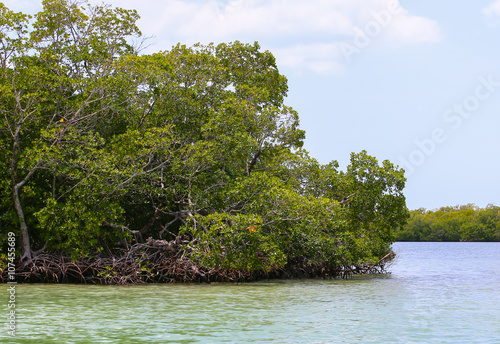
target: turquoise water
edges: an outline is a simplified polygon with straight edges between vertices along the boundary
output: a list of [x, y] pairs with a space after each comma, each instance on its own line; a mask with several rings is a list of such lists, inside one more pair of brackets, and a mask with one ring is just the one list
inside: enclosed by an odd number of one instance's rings
[[[500, 243], [395, 243], [394, 248], [399, 256], [390, 268], [391, 274], [340, 280], [269, 281], [245, 284], [110, 286], [60, 285], [18, 285], [16, 291], [17, 333], [15, 338], [8, 337], [6, 320], [0, 335], [1, 343], [500, 343]], [[6, 319], [8, 291], [3, 291], [0, 297]]]

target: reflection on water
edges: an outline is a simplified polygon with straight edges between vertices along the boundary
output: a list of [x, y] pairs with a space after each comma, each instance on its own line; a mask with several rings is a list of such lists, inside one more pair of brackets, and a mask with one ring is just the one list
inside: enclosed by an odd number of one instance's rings
[[[395, 243], [398, 256], [391, 269], [392, 275], [358, 277], [348, 280], [269, 281], [245, 284], [111, 286], [59, 285], [18, 285], [16, 303], [18, 327], [18, 334], [14, 341], [8, 339], [6, 329], [0, 333], [0, 341], [8, 343], [499, 343], [500, 330], [500, 243]], [[0, 294], [2, 304], [7, 305], [6, 292]]]

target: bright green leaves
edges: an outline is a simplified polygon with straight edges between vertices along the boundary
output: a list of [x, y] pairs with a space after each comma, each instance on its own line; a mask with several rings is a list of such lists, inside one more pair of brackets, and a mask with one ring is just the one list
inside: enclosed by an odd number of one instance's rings
[[202, 138], [208, 139], [217, 137], [222, 134], [229, 135], [245, 133], [259, 146], [280, 144], [292, 148], [300, 146], [304, 137], [303, 131], [298, 129], [298, 116], [294, 111], [282, 103], [287, 90], [286, 79], [278, 73], [274, 59], [269, 52], [260, 53], [257, 45], [252, 46], [236, 42], [231, 44], [211, 45], [205, 46], [197, 45], [192, 48], [178, 45], [170, 51], [144, 57], [137, 65], [137, 72], [143, 74], [144, 85], [140, 90], [139, 96], [143, 98], [142, 106], [144, 114], [140, 119], [140, 123], [147, 121], [152, 125], [174, 124], [182, 141], [193, 142]]
[[405, 198], [402, 192], [405, 182], [404, 171], [385, 161], [380, 165], [376, 159], [363, 152], [351, 155], [351, 162], [345, 173], [340, 173], [338, 178], [333, 179], [332, 188], [328, 195], [338, 200], [344, 206], [343, 215], [344, 219], [349, 222], [350, 229], [354, 234], [357, 244], [355, 249], [362, 253], [380, 257], [388, 251], [391, 243], [395, 240], [395, 231], [404, 225], [408, 217], [408, 212], [405, 202]]
[[224, 202], [228, 207], [225, 212], [231, 214], [257, 214], [261, 220], [261, 230], [276, 247], [289, 259], [305, 257], [311, 261], [321, 261], [334, 259], [335, 253], [333, 248], [339, 233], [339, 224], [335, 222], [339, 208], [338, 203], [324, 198], [317, 198], [301, 195], [278, 178], [264, 172], [255, 172], [251, 176], [237, 180], [229, 185]]
[[106, 148], [106, 154], [113, 158], [115, 166], [120, 170], [129, 169], [136, 172], [129, 173], [139, 173], [139, 171], [147, 171], [150, 169], [158, 169], [163, 164], [171, 158], [173, 147], [172, 129], [169, 125], [161, 128], [151, 128], [143, 131], [135, 130], [129, 130], [122, 134], [114, 136], [110, 141]]
[[368, 156], [364, 150], [358, 154], [353, 154], [345, 176], [351, 188], [352, 196], [352, 202], [347, 201], [353, 217], [357, 215], [357, 220], [366, 223], [376, 223], [380, 230], [379, 235], [383, 234], [383, 228], [387, 229], [388, 241], [393, 237], [388, 229], [396, 229], [404, 224], [407, 217], [408, 213], [405, 203], [405, 199], [402, 192], [405, 184], [404, 171], [395, 167], [389, 161], [384, 161], [380, 166], [375, 158]]
[[[42, 11], [37, 14], [32, 23], [29, 16], [13, 13], [0, 4], [0, 59], [2, 71], [0, 75], [0, 121], [4, 129], [0, 133], [0, 143], [9, 150], [1, 155], [8, 169], [7, 174], [2, 171], [1, 178], [10, 180], [11, 204], [2, 205], [2, 213], [10, 214], [13, 207], [18, 217], [6, 226], [20, 228], [25, 257], [31, 258], [30, 241], [40, 245], [42, 236], [40, 229], [50, 225], [51, 220], [35, 221], [32, 214], [39, 213], [41, 219], [48, 219], [46, 210], [56, 207], [61, 216], [57, 219], [68, 227], [66, 231], [96, 239], [101, 234], [86, 229], [84, 217], [76, 217], [78, 223], [71, 225], [72, 209], [82, 202], [90, 206], [83, 206], [81, 214], [91, 214], [83, 210], [110, 207], [118, 209], [115, 201], [108, 200], [122, 185], [125, 179], [116, 172], [116, 157], [110, 158], [103, 149], [113, 135], [124, 132], [126, 128], [112, 128], [129, 93], [137, 88], [127, 77], [128, 73], [120, 57], [136, 53], [130, 39], [140, 34], [135, 24], [137, 12], [111, 8], [107, 5], [82, 7], [82, 2], [69, 0], [44, 0]], [[103, 218], [90, 219], [88, 225], [94, 228]], [[144, 166], [143, 152], [139, 150], [139, 161], [136, 165]], [[55, 205], [45, 202], [48, 197], [54, 199]], [[82, 240], [92, 247], [95, 242]], [[111, 218], [118, 210], [110, 212]]]
[[220, 60], [222, 67], [226, 69], [226, 73], [229, 77], [236, 90], [238, 97], [245, 99], [258, 107], [269, 106], [281, 106], [288, 90], [287, 81], [285, 77], [279, 74], [274, 57], [269, 51], [261, 52], [258, 42], [252, 45], [235, 42], [231, 44], [220, 44], [215, 49], [215, 54]]
[[278, 73], [274, 59], [269, 52], [260, 52], [258, 45], [236, 43], [204, 46], [199, 44], [192, 47], [177, 45], [172, 50], [152, 55], [128, 59], [129, 69], [133, 71], [134, 79], [140, 81], [136, 94], [128, 104], [128, 129], [155, 127], [171, 125], [176, 152], [162, 170], [164, 177], [155, 172], [158, 180], [168, 176], [168, 181], [152, 202], [161, 206], [163, 213], [185, 224], [189, 215], [208, 214], [221, 211], [230, 207], [223, 197], [235, 178], [248, 178], [254, 171], [272, 169], [279, 167], [278, 156], [293, 155], [292, 150], [301, 146], [304, 134], [298, 127], [298, 114], [282, 103], [287, 89], [285, 78]]
[[[131, 193], [141, 193], [136, 188], [139, 181], [151, 186], [158, 181], [149, 179], [148, 175], [168, 163], [172, 149], [171, 128], [152, 128], [143, 132], [132, 130], [116, 137], [108, 143], [97, 134], [90, 132], [85, 135], [77, 132], [69, 131], [58, 145], [40, 150], [41, 144], [37, 144], [38, 150], [29, 150], [36, 160], [45, 160], [44, 166], [51, 171], [49, 176], [52, 186], [52, 193], [41, 209], [34, 214], [39, 228], [44, 228], [41, 237], [49, 241], [50, 247], [61, 249], [80, 254], [109, 243], [114, 243], [119, 238], [129, 235], [123, 207], [120, 203], [121, 198]], [[42, 137], [49, 142], [53, 141], [53, 137], [60, 132], [56, 129], [44, 133]]]
[[4, 73], [9, 65], [12, 58], [18, 56], [20, 50], [24, 51], [28, 48], [26, 44], [28, 29], [29, 16], [22, 13], [17, 13], [10, 10], [2, 3], [0, 3], [0, 67]]
[[[259, 220], [258, 232], [284, 256], [287, 262], [300, 260], [312, 263], [326, 263], [335, 266], [352, 266], [358, 264], [374, 264], [390, 251], [390, 246], [394, 239], [395, 230], [406, 221], [407, 212], [401, 190], [404, 185], [404, 177], [401, 171], [387, 162], [379, 166], [378, 161], [364, 152], [352, 155], [352, 161], [346, 173], [337, 171], [338, 166], [335, 162], [322, 166], [299, 150], [296, 154], [279, 154], [273, 158], [281, 163], [277, 165], [271, 164], [269, 171], [256, 171], [248, 175], [230, 179], [223, 190], [223, 214], [230, 216], [242, 215], [249, 216], [257, 216]], [[190, 220], [185, 228], [196, 239], [201, 235], [205, 236], [217, 235], [212, 231], [202, 233], [198, 224], [203, 217], [195, 217], [196, 221]], [[202, 255], [215, 249], [198, 248], [196, 258], [202, 264], [219, 264]], [[222, 226], [214, 225], [219, 231]], [[219, 253], [213, 257], [218, 257], [223, 253]], [[229, 247], [226, 240], [224, 247]]]
[[59, 66], [63, 66], [71, 75], [78, 75], [85, 72], [87, 76], [98, 78], [110, 72], [112, 60], [124, 55], [135, 53], [130, 38], [140, 36], [140, 31], [134, 23], [140, 18], [135, 10], [113, 9], [108, 5], [95, 6], [87, 4], [87, 11], [78, 2], [67, 0], [44, 0], [44, 10], [36, 15], [36, 20], [33, 25], [34, 29], [31, 35], [32, 40], [38, 47], [38, 56], [56, 58]]
[[262, 232], [262, 220], [256, 215], [234, 215], [216, 213], [205, 216], [195, 216], [188, 221], [188, 225], [182, 230], [197, 239], [192, 244], [192, 258], [198, 260], [205, 266], [247, 271], [262, 270], [267, 271], [274, 267], [282, 266], [286, 261], [284, 255], [267, 235]]
[[450, 207], [444, 207], [430, 211], [423, 209], [412, 210], [410, 219], [406, 225], [397, 232], [397, 240], [404, 241], [500, 241], [500, 207], [491, 204], [484, 208], [480, 208], [472, 204]]
[[89, 194], [88, 190], [77, 189], [63, 201], [57, 201], [52, 198], [47, 200], [44, 208], [32, 215], [37, 219], [39, 226], [44, 229], [41, 235], [42, 239], [47, 240], [50, 248], [61, 249], [71, 253], [74, 258], [80, 257], [86, 255], [95, 250], [102, 249], [103, 245], [109, 242], [115, 242], [122, 237], [126, 237], [129, 233], [122, 231], [117, 231], [108, 224], [121, 217], [122, 211], [118, 205], [111, 202], [102, 202], [99, 198], [94, 195]]

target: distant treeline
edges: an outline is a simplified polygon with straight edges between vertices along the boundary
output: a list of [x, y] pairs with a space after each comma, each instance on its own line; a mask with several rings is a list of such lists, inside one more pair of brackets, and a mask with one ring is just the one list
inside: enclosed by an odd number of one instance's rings
[[411, 211], [411, 216], [407, 223], [396, 235], [396, 241], [491, 241], [500, 241], [500, 207], [492, 205], [481, 208], [473, 204], [448, 207], [442, 207], [436, 210], [427, 210], [423, 208]]

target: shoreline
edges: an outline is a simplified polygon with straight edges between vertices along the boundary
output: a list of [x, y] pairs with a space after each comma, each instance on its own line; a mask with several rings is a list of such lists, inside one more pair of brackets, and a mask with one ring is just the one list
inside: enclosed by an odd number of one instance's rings
[[[128, 250], [119, 251], [113, 254], [108, 253], [72, 260], [70, 256], [58, 254], [40, 254], [28, 263], [24, 262], [16, 264], [15, 281], [20, 284], [25, 283], [86, 284], [111, 285], [127, 285], [157, 283], [210, 283], [214, 282], [232, 283], [251, 282], [263, 280], [321, 278], [325, 279], [348, 278], [354, 275], [375, 274], [386, 273], [385, 265], [394, 258], [395, 254], [391, 252], [375, 264], [369, 263], [350, 266], [335, 266], [324, 263], [312, 263], [302, 258], [296, 258], [289, 261], [285, 266], [274, 268], [268, 271], [256, 270], [258, 271], [230, 270], [217, 267], [206, 267], [190, 260], [190, 252], [180, 245], [174, 246], [172, 242], [158, 241], [132, 245]], [[5, 284], [9, 279], [8, 271], [4, 269], [0, 275], [0, 281]]]

